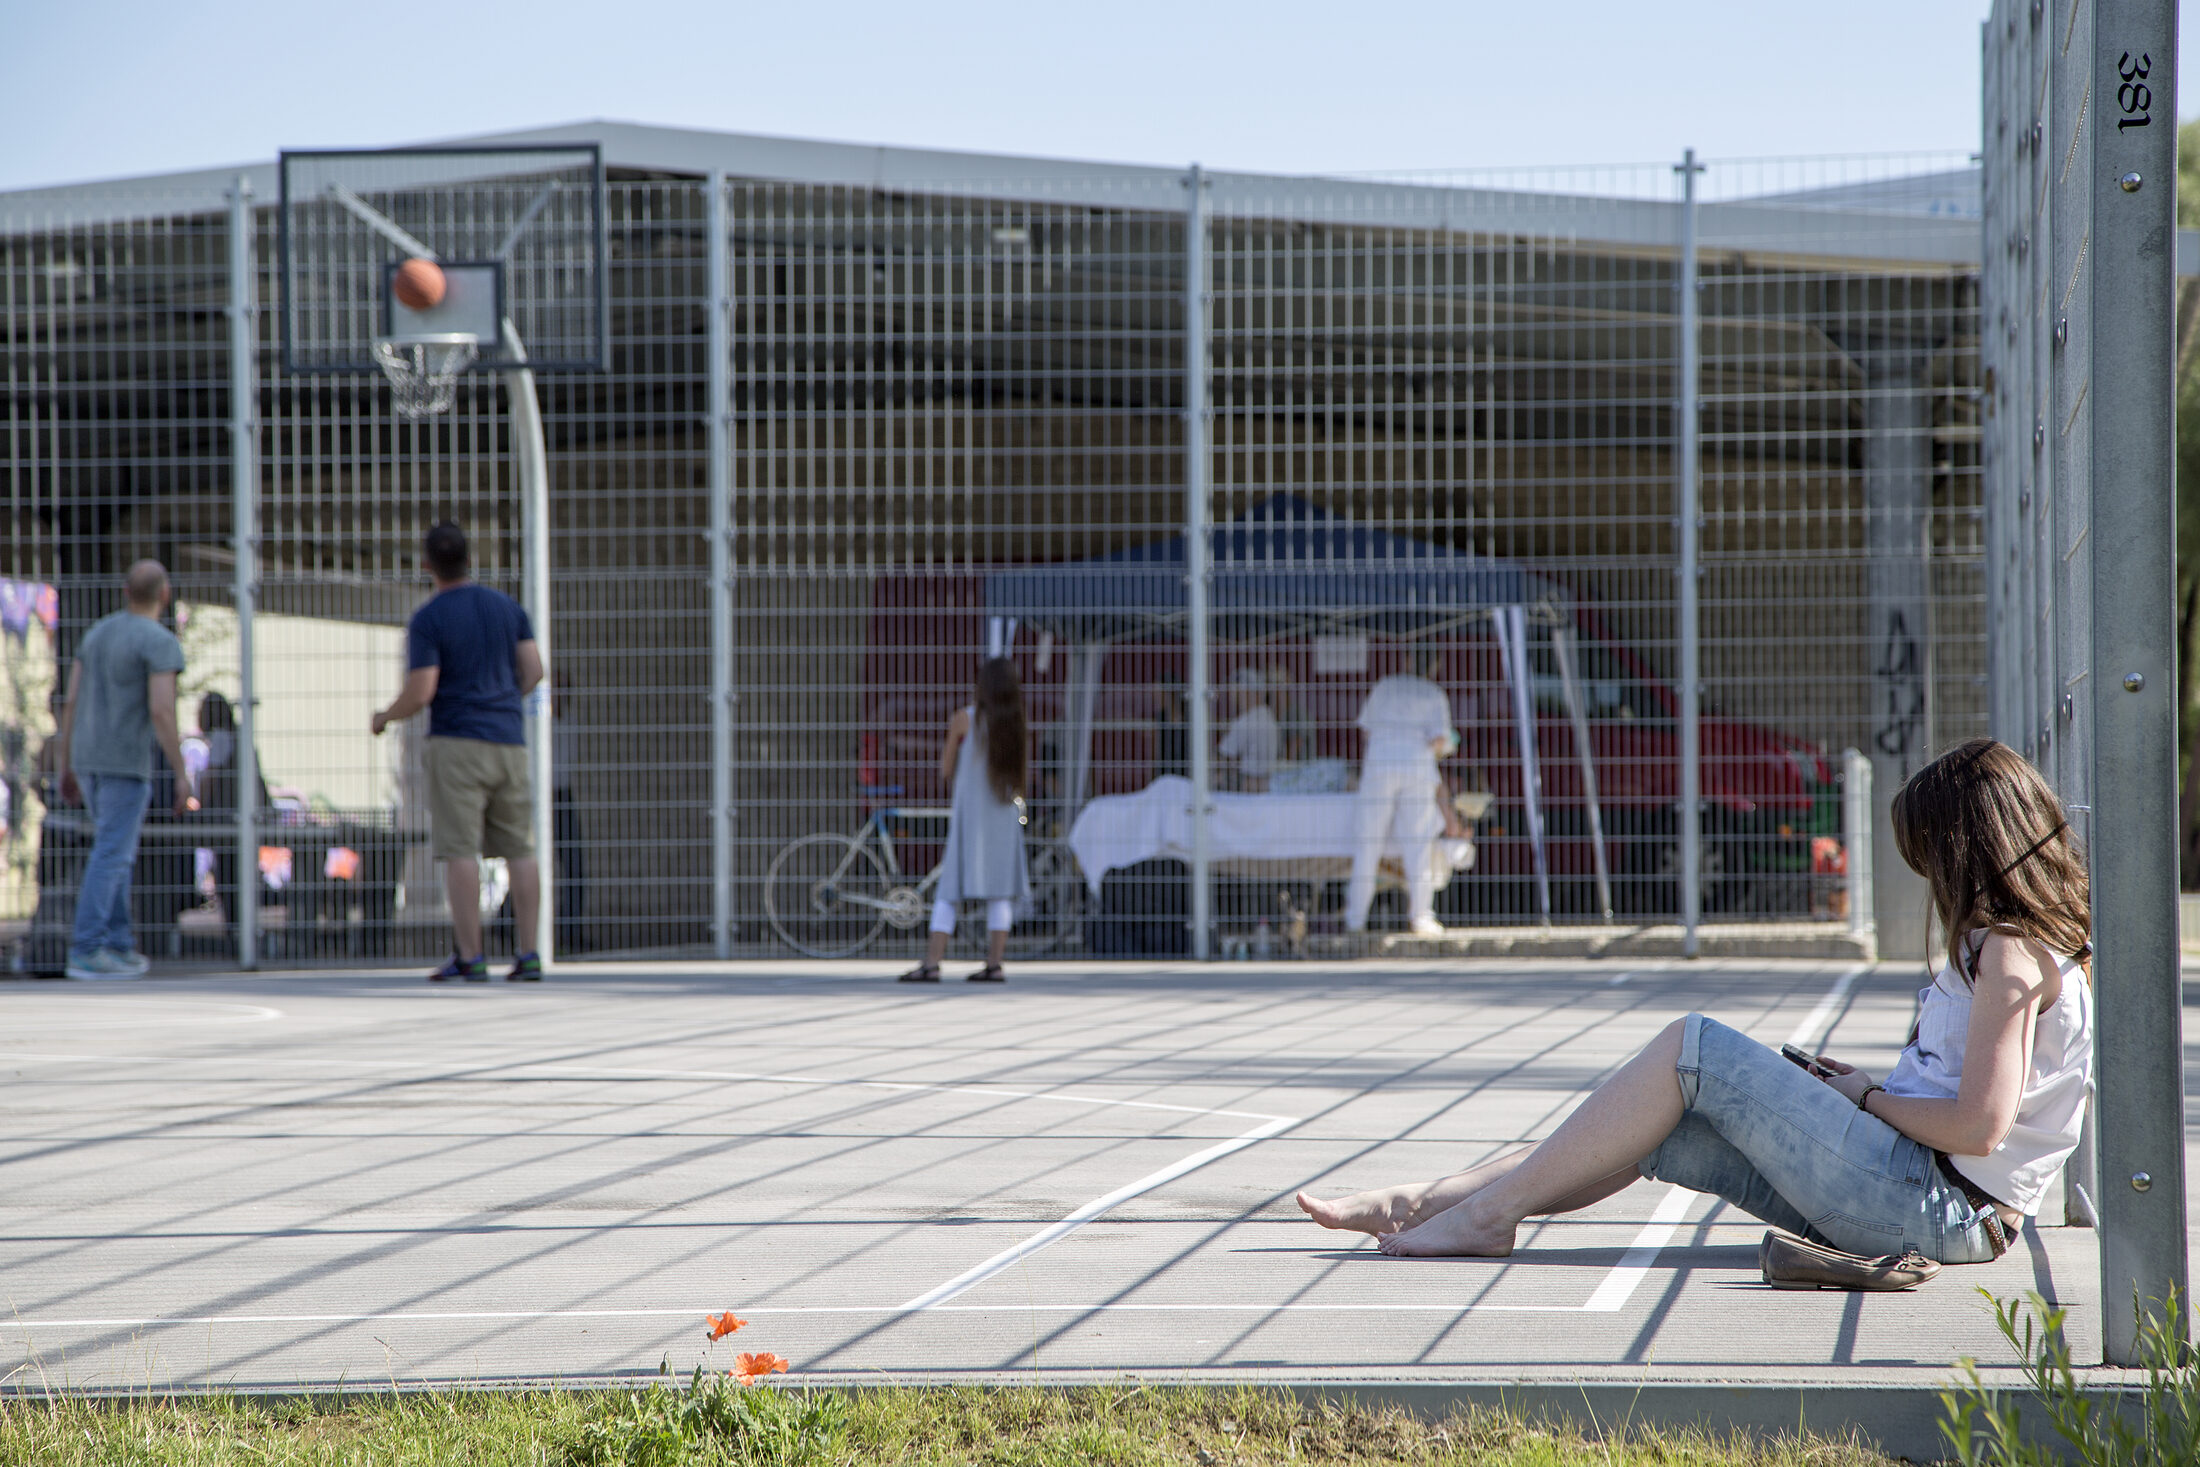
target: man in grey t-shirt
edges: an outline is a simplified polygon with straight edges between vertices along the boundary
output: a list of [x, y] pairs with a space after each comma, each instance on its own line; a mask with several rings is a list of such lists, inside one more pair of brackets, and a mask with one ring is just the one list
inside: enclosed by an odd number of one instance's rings
[[136, 948], [129, 915], [130, 886], [140, 830], [149, 802], [152, 772], [151, 749], [156, 738], [175, 774], [175, 810], [180, 816], [198, 804], [182, 753], [176, 716], [177, 675], [185, 665], [180, 645], [159, 619], [172, 594], [160, 563], [143, 559], [130, 567], [125, 580], [126, 609], [99, 620], [82, 639], [70, 671], [57, 739], [62, 799], [85, 804], [95, 833], [81, 885], [66, 973], [70, 979], [119, 979], [141, 977], [149, 965]]

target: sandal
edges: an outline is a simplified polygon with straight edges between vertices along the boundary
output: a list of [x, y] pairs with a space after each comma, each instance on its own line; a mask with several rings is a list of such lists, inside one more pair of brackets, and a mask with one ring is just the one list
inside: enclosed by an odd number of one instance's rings
[[988, 963], [977, 972], [969, 975], [965, 981], [997, 983], [1005, 982], [1005, 972], [1000, 965]]
[[897, 981], [905, 983], [937, 983], [941, 981], [941, 972], [937, 966], [929, 963], [921, 963], [914, 968], [899, 975]]

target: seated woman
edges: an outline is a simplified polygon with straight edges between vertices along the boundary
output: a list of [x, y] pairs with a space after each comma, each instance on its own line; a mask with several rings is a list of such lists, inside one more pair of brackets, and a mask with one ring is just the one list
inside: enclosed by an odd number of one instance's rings
[[1886, 1082], [1823, 1056], [1809, 1069], [1701, 1014], [1678, 1019], [1583, 1102], [1546, 1140], [1450, 1177], [1325, 1201], [1300, 1193], [1299, 1204], [1322, 1225], [1376, 1234], [1385, 1254], [1507, 1256], [1525, 1218], [1585, 1208], [1646, 1177], [1717, 1195], [1744, 1211], [1812, 1241], [1868, 1257], [1914, 1251], [1942, 1263], [1985, 1262], [2004, 1251], [2078, 1141], [2092, 1070], [2088, 873], [2052, 789], [2007, 745], [1979, 738], [1925, 767], [1895, 795], [1893, 821], [1900, 854], [1930, 883], [1933, 904], [1948, 936], [1950, 959], [1923, 994], [1918, 1024]]

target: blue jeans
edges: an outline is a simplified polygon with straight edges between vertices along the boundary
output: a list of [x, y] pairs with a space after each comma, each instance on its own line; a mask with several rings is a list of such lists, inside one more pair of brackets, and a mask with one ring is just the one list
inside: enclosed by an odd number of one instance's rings
[[130, 913], [130, 886], [142, 823], [148, 807], [151, 785], [148, 779], [93, 774], [80, 777], [87, 808], [94, 822], [94, 841], [85, 865], [75, 916], [71, 957], [85, 960], [102, 948], [128, 953], [135, 949]]
[[1847, 1251], [1873, 1257], [1910, 1250], [1947, 1264], [1986, 1262], [1994, 1256], [1981, 1213], [1942, 1172], [1932, 1150], [1867, 1113], [1772, 1049], [1697, 1013], [1685, 1018], [1678, 1072], [1685, 1112], [1674, 1132], [1639, 1164], [1643, 1175], [1721, 1197], [1739, 1209], [1782, 1229]]

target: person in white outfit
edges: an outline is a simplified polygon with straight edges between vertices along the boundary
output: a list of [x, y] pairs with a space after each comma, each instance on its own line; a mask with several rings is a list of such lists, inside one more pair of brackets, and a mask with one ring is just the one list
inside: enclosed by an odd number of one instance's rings
[[1282, 732], [1274, 711], [1269, 707], [1268, 678], [1259, 669], [1243, 668], [1234, 677], [1240, 709], [1217, 746], [1220, 756], [1235, 763], [1238, 791], [1264, 794], [1282, 753]]
[[1414, 654], [1414, 673], [1385, 676], [1371, 691], [1356, 720], [1366, 739], [1355, 811], [1352, 867], [1346, 894], [1345, 925], [1350, 932], [1364, 931], [1373, 897], [1378, 865], [1387, 848], [1401, 856], [1407, 878], [1409, 927], [1417, 935], [1438, 935], [1444, 930], [1434, 915], [1434, 843], [1448, 826], [1437, 800], [1443, 787], [1436, 761], [1457, 744], [1448, 697], [1434, 680], [1442, 670], [1440, 653], [1424, 648]]

